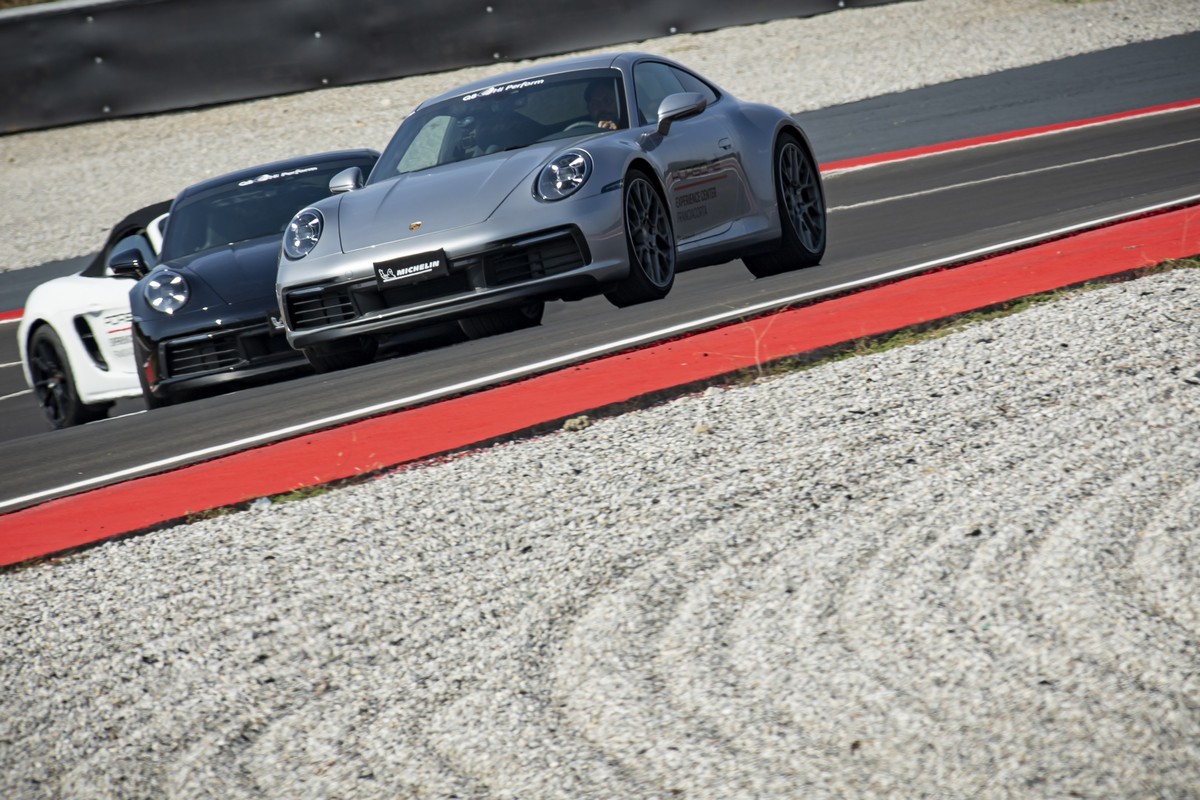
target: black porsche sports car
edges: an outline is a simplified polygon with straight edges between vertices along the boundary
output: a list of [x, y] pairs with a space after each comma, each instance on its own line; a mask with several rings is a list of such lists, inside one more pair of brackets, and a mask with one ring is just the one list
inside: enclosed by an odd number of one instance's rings
[[232, 381], [245, 382], [287, 371], [308, 368], [304, 355], [288, 346], [274, 290], [282, 233], [296, 212], [330, 194], [330, 178], [353, 167], [369, 173], [380, 154], [364, 149], [317, 154], [253, 167], [188, 186], [172, 203], [158, 265], [151, 270], [137, 250], [115, 255], [112, 266], [115, 273], [139, 278], [129, 293], [133, 325], [133, 350], [144, 397], [150, 408], [175, 403]]

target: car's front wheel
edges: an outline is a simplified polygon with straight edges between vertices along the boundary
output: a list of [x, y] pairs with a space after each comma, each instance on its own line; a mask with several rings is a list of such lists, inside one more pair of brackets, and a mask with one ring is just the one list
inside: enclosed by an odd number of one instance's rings
[[743, 262], [754, 277], [764, 277], [818, 264], [824, 256], [826, 245], [826, 211], [823, 193], [816, 164], [808, 150], [794, 134], [784, 133], [775, 146], [773, 168], [777, 202], [781, 226], [781, 238], [776, 252], [744, 257]]
[[378, 340], [368, 336], [358, 336], [335, 341], [303, 347], [303, 353], [315, 371], [321, 373], [343, 370], [369, 363], [374, 359], [378, 349]]
[[87, 404], [80, 399], [65, 349], [56, 333], [49, 326], [43, 325], [36, 330], [30, 339], [28, 348], [29, 368], [33, 384], [33, 392], [46, 418], [52, 427], [56, 429], [77, 425], [103, 418], [111, 407], [111, 403]]
[[469, 339], [477, 339], [541, 325], [545, 305], [543, 301], [537, 301], [520, 306], [498, 309], [458, 320], [459, 327]]
[[641, 171], [633, 171], [626, 177], [624, 189], [624, 222], [630, 268], [629, 274], [604, 295], [619, 308], [666, 297], [673, 285], [676, 262], [676, 243], [669, 213], [662, 197], [655, 184]]

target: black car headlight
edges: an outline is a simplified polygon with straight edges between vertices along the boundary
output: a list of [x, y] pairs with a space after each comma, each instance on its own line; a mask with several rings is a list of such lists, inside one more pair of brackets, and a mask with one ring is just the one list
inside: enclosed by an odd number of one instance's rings
[[152, 309], [167, 314], [172, 314], [185, 306], [190, 298], [190, 288], [183, 275], [168, 269], [163, 269], [155, 272], [148, 276], [143, 290], [143, 296]]
[[551, 161], [543, 168], [538, 178], [537, 193], [544, 200], [557, 200], [565, 198], [579, 190], [586, 182], [593, 172], [591, 157], [585, 152], [580, 150], [573, 150], [562, 154]]
[[323, 231], [324, 223], [322, 215], [316, 209], [305, 209], [295, 215], [285, 230], [283, 245], [284, 252], [287, 257], [294, 260], [302, 259], [313, 250], [319, 241]]

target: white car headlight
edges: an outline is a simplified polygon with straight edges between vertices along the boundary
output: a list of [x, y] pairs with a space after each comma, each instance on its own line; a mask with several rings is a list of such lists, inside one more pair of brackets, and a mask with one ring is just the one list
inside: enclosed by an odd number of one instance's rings
[[586, 182], [593, 171], [591, 158], [585, 151], [571, 150], [555, 158], [544, 167], [538, 178], [537, 193], [544, 200], [557, 200], [565, 198], [579, 190]]
[[306, 209], [296, 214], [285, 230], [283, 245], [284, 252], [287, 257], [294, 260], [302, 259], [313, 250], [319, 241], [323, 231], [324, 223], [322, 215], [314, 209]]
[[190, 298], [190, 289], [183, 275], [168, 269], [164, 269], [155, 272], [147, 277], [143, 292], [144, 297], [151, 307], [157, 311], [167, 314], [172, 314], [185, 306]]

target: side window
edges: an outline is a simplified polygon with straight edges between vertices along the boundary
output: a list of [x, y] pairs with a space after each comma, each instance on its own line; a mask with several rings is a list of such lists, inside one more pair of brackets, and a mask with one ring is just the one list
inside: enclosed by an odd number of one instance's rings
[[643, 62], [636, 65], [634, 71], [634, 85], [640, 125], [656, 123], [658, 109], [663, 99], [669, 95], [685, 91], [674, 70], [665, 64], [654, 62]]
[[117, 241], [109, 251], [105, 262], [106, 274], [111, 276], [111, 262], [113, 257], [131, 249], [140, 251], [146, 264], [152, 266], [158, 263], [158, 259], [148, 242], [141, 234], [126, 237]]
[[718, 101], [719, 96], [713, 88], [703, 81], [687, 72], [681, 70], [673, 69], [673, 73], [683, 87], [683, 91], [690, 92], [696, 92], [704, 95], [707, 99], [709, 106]]

